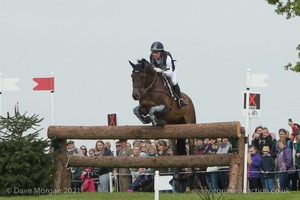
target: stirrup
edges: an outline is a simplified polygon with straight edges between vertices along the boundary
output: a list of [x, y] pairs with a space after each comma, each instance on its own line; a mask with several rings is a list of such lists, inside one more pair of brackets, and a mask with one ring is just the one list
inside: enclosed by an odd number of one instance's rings
[[183, 108], [189, 104], [182, 98], [179, 98], [178, 101], [179, 106], [182, 108]]

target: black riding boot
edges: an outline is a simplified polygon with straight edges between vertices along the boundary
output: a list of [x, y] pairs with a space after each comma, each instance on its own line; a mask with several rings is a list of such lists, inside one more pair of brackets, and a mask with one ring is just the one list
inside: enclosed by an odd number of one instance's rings
[[173, 89], [174, 91], [177, 95], [179, 99], [178, 98], [178, 103], [181, 108], [182, 108], [188, 105], [184, 99], [182, 98], [181, 97], [181, 93], [180, 88], [178, 84], [177, 82], [177, 84], [173, 86]]

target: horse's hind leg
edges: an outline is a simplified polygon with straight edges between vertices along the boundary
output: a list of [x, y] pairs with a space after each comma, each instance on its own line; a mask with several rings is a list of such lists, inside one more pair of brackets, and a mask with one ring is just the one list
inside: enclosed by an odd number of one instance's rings
[[177, 139], [177, 148], [176, 146], [177, 155], [186, 155], [186, 152], [185, 139]]
[[189, 155], [194, 155], [194, 147], [195, 149], [194, 143], [194, 139], [188, 139], [189, 147]]

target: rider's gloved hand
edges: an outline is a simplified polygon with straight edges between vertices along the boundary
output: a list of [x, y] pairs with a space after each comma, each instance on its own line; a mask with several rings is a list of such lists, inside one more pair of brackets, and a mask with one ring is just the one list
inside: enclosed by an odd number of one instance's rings
[[155, 67], [153, 68], [156, 72], [161, 73], [164, 71], [162, 69]]

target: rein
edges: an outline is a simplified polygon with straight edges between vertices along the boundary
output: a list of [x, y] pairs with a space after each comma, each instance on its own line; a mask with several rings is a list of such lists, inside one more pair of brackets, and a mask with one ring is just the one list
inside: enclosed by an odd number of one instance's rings
[[[149, 89], [151, 89], [157, 78], [157, 74], [158, 74], [156, 71], [155, 76], [151, 84], [146, 88], [142, 87], [140, 90], [141, 94], [146, 94]], [[144, 85], [146, 82], [146, 78], [147, 76], [144, 72], [145, 81], [144, 79]]]

